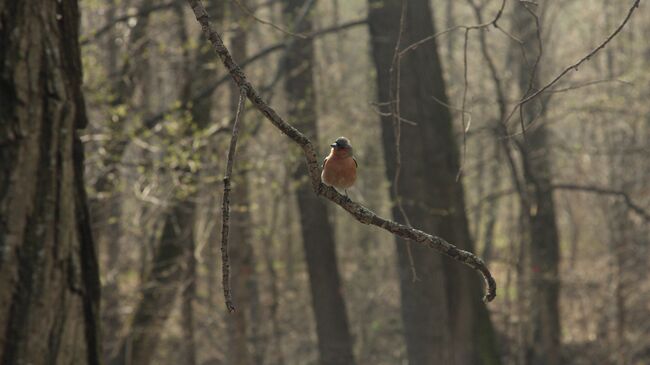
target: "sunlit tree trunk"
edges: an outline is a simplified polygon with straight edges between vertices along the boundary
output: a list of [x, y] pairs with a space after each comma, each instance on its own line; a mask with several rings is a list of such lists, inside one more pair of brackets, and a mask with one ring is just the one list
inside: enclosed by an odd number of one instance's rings
[[[464, 249], [473, 250], [465, 215], [462, 183], [456, 179], [459, 167], [458, 149], [453, 132], [451, 115], [446, 107], [432, 100], [432, 95], [443, 102], [447, 100], [441, 65], [434, 40], [425, 44], [402, 59], [398, 94], [396, 71], [391, 77], [390, 70], [399, 33], [402, 0], [370, 0], [369, 5], [369, 21], [374, 62], [377, 70], [379, 101], [386, 116], [382, 116], [382, 128], [388, 179], [393, 182], [391, 197], [394, 201], [401, 200], [406, 215], [413, 226], [444, 237]], [[481, 301], [480, 279], [471, 271], [425, 248], [412, 246], [412, 255], [418, 280], [413, 280], [407, 248], [408, 243], [398, 238], [397, 248], [402, 298], [402, 309], [409, 362], [413, 364], [491, 364], [499, 362], [491, 324], [486, 307]], [[400, 40], [401, 50], [416, 41], [435, 33], [428, 0], [407, 1], [403, 35]], [[395, 98], [399, 95], [400, 116], [418, 125], [403, 123], [396, 128], [397, 119], [389, 115], [398, 105], [389, 106], [391, 87]], [[406, 219], [396, 204], [393, 209], [393, 217], [403, 223]], [[395, 192], [394, 179], [398, 162], [401, 166], [397, 192]], [[400, 162], [395, 137], [399, 127], [401, 135], [399, 140]]]
[[[295, 174], [297, 179], [301, 179], [296, 189], [299, 210], [303, 244], [309, 277], [312, 303], [316, 324], [320, 361], [321, 365], [338, 364], [354, 364], [353, 347], [337, 263], [333, 227], [328, 219], [327, 207], [324, 201], [314, 194], [308, 181], [303, 178], [307, 173], [305, 164], [301, 162]], [[313, 76], [314, 58], [313, 42], [309, 40], [295, 39], [292, 47], [288, 51], [286, 59], [287, 76], [285, 86], [289, 103], [289, 115], [296, 123], [296, 127], [308, 135], [315, 143], [318, 139], [316, 105]], [[296, 18], [305, 2], [301, 0], [284, 0], [285, 14], [289, 14], [290, 24], [295, 24]], [[312, 27], [311, 12], [300, 21], [302, 26], [295, 31], [310, 33]]]
[[76, 1], [64, 0], [59, 2], [0, 0], [0, 289], [0, 364], [99, 364], [101, 355], [99, 329], [99, 301], [100, 287], [97, 262], [88, 212], [83, 173], [83, 148], [77, 132], [87, 125], [83, 95], [81, 91], [81, 63], [78, 40], [79, 13]]

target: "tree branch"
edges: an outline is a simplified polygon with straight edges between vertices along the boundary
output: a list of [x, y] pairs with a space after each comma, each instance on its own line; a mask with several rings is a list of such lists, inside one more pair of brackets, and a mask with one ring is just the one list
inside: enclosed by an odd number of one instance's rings
[[486, 285], [486, 292], [484, 299], [487, 303], [496, 297], [496, 283], [491, 273], [482, 260], [472, 253], [460, 249], [442, 238], [427, 233], [381, 217], [365, 207], [340, 194], [333, 188], [322, 184], [320, 177], [320, 171], [315, 150], [313, 144], [305, 135], [281, 118], [276, 111], [264, 102], [257, 91], [250, 83], [241, 69], [234, 61], [219, 35], [211, 26], [207, 12], [199, 0], [187, 0], [192, 9], [205, 34], [235, 82], [246, 95], [253, 105], [278, 129], [302, 148], [305, 158], [312, 187], [315, 193], [324, 197], [337, 204], [350, 213], [355, 219], [364, 224], [375, 225], [403, 238], [407, 239], [434, 249], [466, 265], [479, 272], [484, 278]]
[[[601, 187], [586, 185], [582, 185], [565, 183], [551, 185], [552, 190], [560, 190], [577, 191], [597, 194], [598, 195], [608, 195], [622, 198], [629, 209], [633, 211], [646, 221], [650, 223], [650, 213], [642, 207], [635, 203], [629, 195], [629, 194], [623, 191], [605, 187]], [[516, 190], [511, 189], [507, 189], [492, 193], [480, 199], [476, 205], [466, 210], [468, 213], [479, 209], [484, 203], [504, 197], [517, 192]]]
[[[503, 122], [503, 124], [506, 124], [514, 114], [518, 108], [520, 109], [527, 103], [545, 92], [572, 70], [578, 71], [579, 66], [588, 61], [597, 53], [601, 50], [614, 38], [618, 35], [629, 21], [633, 13], [639, 6], [641, 0], [634, 0], [626, 16], [618, 27], [602, 42], [595, 48], [575, 63], [567, 67], [548, 83], [531, 94], [525, 94], [520, 101], [516, 104]], [[525, 130], [531, 127], [533, 123], [531, 123], [523, 129], [521, 133], [525, 133]]]
[[[367, 19], [361, 19], [352, 21], [335, 26], [319, 30], [309, 34], [305, 35], [305, 39], [314, 39], [321, 36], [356, 27], [367, 23]], [[287, 41], [282, 41], [263, 49], [254, 55], [242, 61], [239, 65], [241, 69], [275, 52], [287, 48]], [[143, 129], [151, 129], [164, 119], [166, 114], [179, 110], [185, 109], [188, 107], [186, 103], [183, 103], [179, 106], [174, 106], [160, 112], [145, 120]], [[201, 90], [191, 99], [192, 103], [202, 100], [212, 95], [215, 90], [230, 79], [231, 75], [225, 75], [212, 84]]]
[[645, 210], [634, 202], [626, 192], [609, 188], [604, 188], [592, 186], [587, 186], [572, 184], [564, 184], [553, 184], [552, 188], [558, 190], [563, 190], [580, 191], [598, 194], [601, 195], [611, 195], [621, 197], [624, 201], [627, 206], [641, 217], [648, 222], [650, 222], [650, 212]]
[[246, 89], [240, 86], [240, 95], [232, 130], [232, 135], [227, 158], [226, 172], [223, 179], [224, 186], [223, 188], [222, 211], [222, 239], [221, 243], [222, 263], [222, 282], [225, 301], [228, 311], [232, 313], [235, 309], [232, 299], [232, 293], [230, 287], [230, 268], [228, 250], [228, 244], [230, 221], [229, 223], [230, 201], [230, 193], [231, 189], [230, 184], [236, 149], [239, 128], [239, 121], [244, 108], [246, 95]]
[[140, 18], [151, 14], [160, 10], [165, 10], [170, 9], [178, 3], [175, 1], [171, 1], [171, 2], [159, 4], [139, 10], [137, 13], [124, 15], [120, 17], [116, 18], [110, 23], [106, 24], [95, 31], [91, 32], [88, 36], [83, 37], [80, 41], [80, 45], [83, 46], [88, 44], [94, 41], [106, 33], [113, 28], [116, 24], [126, 22], [131, 19]]

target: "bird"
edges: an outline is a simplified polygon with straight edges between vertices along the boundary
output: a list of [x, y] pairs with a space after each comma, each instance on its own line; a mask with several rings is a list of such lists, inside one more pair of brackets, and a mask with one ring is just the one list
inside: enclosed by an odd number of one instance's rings
[[346, 198], [347, 196], [347, 188], [349, 188], [355, 183], [358, 164], [353, 155], [353, 149], [349, 140], [345, 137], [339, 137], [330, 145], [331, 149], [330, 153], [323, 161], [323, 170], [321, 175], [321, 179], [324, 184], [335, 188], [339, 190], [344, 190]]

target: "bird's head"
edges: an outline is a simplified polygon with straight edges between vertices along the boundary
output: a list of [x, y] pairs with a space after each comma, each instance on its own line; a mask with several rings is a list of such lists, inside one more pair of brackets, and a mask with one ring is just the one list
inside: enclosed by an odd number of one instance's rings
[[332, 147], [332, 151], [334, 154], [341, 155], [352, 155], [352, 147], [349, 141], [346, 137], [338, 137], [330, 146]]

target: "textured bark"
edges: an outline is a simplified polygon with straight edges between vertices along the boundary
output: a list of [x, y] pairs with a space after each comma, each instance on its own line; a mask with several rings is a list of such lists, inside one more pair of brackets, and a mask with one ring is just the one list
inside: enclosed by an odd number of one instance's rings
[[[334, 236], [334, 228], [329, 221], [325, 202], [312, 192], [309, 182], [302, 178], [307, 172], [307, 167], [302, 163], [295, 172], [295, 178], [300, 181], [296, 189], [300, 217], [302, 238], [309, 276], [312, 305], [316, 322], [320, 363], [324, 365], [337, 364], [354, 364], [353, 347], [337, 263]], [[285, 87], [289, 102], [289, 116], [297, 122], [296, 126], [305, 132], [308, 137], [314, 141], [318, 140], [316, 105], [313, 76], [314, 58], [313, 40], [309, 39], [294, 39], [294, 45], [287, 51], [286, 60], [287, 75]], [[284, 0], [285, 13], [291, 18], [287, 23], [295, 23], [295, 18], [304, 4], [304, 0]], [[301, 27], [293, 31], [308, 33], [312, 31], [311, 11], [301, 22]]]
[[0, 289], [0, 364], [99, 364], [101, 355], [99, 332], [99, 300], [100, 288], [96, 255], [91, 230], [83, 177], [83, 147], [76, 133], [87, 124], [81, 86], [81, 64], [78, 41], [79, 13], [76, 1], [64, 0], [59, 2], [0, 0]]
[[[412, 225], [448, 238], [464, 250], [472, 250], [472, 244], [464, 211], [463, 185], [455, 180], [459, 165], [458, 148], [453, 134], [452, 119], [448, 109], [432, 100], [432, 95], [443, 102], [447, 101], [441, 66], [435, 43], [431, 41], [401, 59], [401, 80], [399, 91], [401, 117], [416, 122], [417, 126], [402, 124], [401, 129], [401, 170], [397, 192], [409, 221]], [[491, 364], [499, 362], [488, 312], [479, 295], [480, 284], [472, 272], [420, 247], [412, 247], [418, 281], [413, 282], [405, 240], [398, 238], [397, 247], [402, 299], [402, 309], [409, 362], [413, 364]], [[402, 2], [397, 0], [388, 1], [370, 0], [369, 5], [369, 21], [374, 62], [377, 69], [379, 103], [389, 102], [391, 86], [398, 95], [389, 73], [399, 32]], [[407, 1], [401, 48], [435, 33], [428, 0]], [[381, 123], [388, 179], [393, 182], [397, 165], [394, 120], [392, 116], [384, 116]], [[399, 207], [393, 207], [393, 215], [397, 221], [407, 222]], [[392, 200], [396, 200], [395, 191], [391, 189]], [[385, 106], [382, 111], [389, 113], [391, 108]]]
[[[550, 155], [548, 147], [548, 130], [545, 123], [537, 121], [534, 127], [530, 128], [526, 134], [526, 143], [520, 146], [529, 211], [525, 212], [528, 220], [530, 247], [529, 254], [530, 272], [532, 343], [528, 344], [527, 363], [534, 365], [556, 365], [561, 363], [560, 349], [559, 289], [560, 285], [558, 272], [559, 260], [559, 240], [552, 189]], [[536, 34], [535, 20], [522, 4], [516, 4], [514, 16], [514, 25], [524, 43], [526, 59], [519, 57], [518, 74], [521, 93], [532, 94], [539, 86], [539, 69], [533, 73], [533, 65], [539, 53], [539, 41]], [[524, 105], [524, 113], [525, 123], [530, 123], [542, 117], [544, 100], [541, 98]]]

